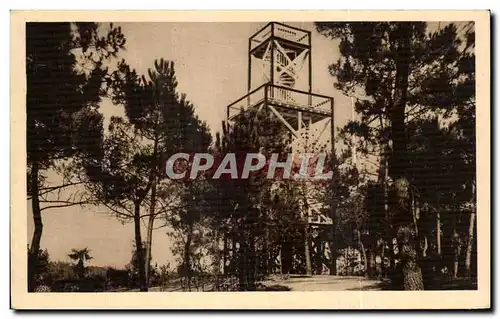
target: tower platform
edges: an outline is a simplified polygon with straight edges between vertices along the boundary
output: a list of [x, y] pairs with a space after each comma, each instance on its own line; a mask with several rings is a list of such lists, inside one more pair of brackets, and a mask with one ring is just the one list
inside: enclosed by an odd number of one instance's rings
[[302, 121], [308, 121], [312, 124], [332, 117], [333, 98], [326, 96], [293, 89], [294, 88], [290, 88], [267, 83], [262, 85], [236, 101], [227, 106], [227, 117], [230, 121], [234, 120], [243, 112], [255, 109], [260, 111], [266, 107], [271, 107], [278, 113], [292, 126], [295, 131], [299, 126], [299, 117], [302, 117]]

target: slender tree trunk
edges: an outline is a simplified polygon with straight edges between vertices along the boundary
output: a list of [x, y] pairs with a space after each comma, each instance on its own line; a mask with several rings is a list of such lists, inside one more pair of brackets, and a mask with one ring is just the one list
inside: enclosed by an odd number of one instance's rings
[[466, 276], [470, 279], [472, 274], [471, 269], [471, 259], [473, 247], [474, 232], [475, 226], [476, 209], [476, 205], [475, 200], [476, 202], [475, 189], [475, 184], [473, 184], [472, 198], [473, 204], [473, 208], [470, 214], [469, 219], [469, 225], [467, 243], [465, 262], [465, 266]]
[[246, 275], [247, 281], [247, 289], [250, 291], [255, 291], [256, 289], [256, 279], [255, 275], [256, 269], [256, 254], [255, 239], [253, 233], [251, 232], [249, 237], [248, 250], [247, 254], [248, 258]]
[[358, 244], [360, 251], [362, 254], [363, 261], [365, 270], [365, 276], [368, 276], [368, 266], [369, 268], [368, 260], [365, 248], [363, 242], [362, 243], [361, 232], [358, 230], [357, 229]]
[[330, 249], [331, 253], [331, 275], [337, 276], [337, 261], [336, 248], [335, 239], [333, 239], [331, 243]]
[[456, 230], [456, 228], [454, 228], [453, 233], [453, 243], [454, 243], [453, 247], [454, 251], [453, 258], [453, 272], [452, 274], [454, 279], [458, 277], [459, 260], [461, 247], [460, 242], [460, 236]]
[[365, 271], [366, 269], [366, 275], [371, 278], [375, 278], [377, 273], [376, 254], [377, 256], [377, 240], [376, 231], [374, 225], [371, 225], [369, 230], [368, 239], [368, 247], [364, 247], [367, 253], [367, 261]]
[[459, 264], [458, 258], [454, 260], [453, 267], [453, 277], [454, 279], [458, 278], [458, 274]]
[[246, 248], [244, 243], [240, 243], [240, 245], [238, 253], [238, 260], [239, 290], [242, 291], [246, 291], [248, 290], [246, 274], [246, 262], [247, 264], [246, 255]]
[[368, 277], [372, 278], [376, 277], [377, 273], [376, 256], [376, 247], [374, 246], [372, 246], [368, 252], [368, 254], [367, 273]]
[[[338, 220], [334, 219], [335, 222], [332, 225], [332, 236], [330, 244], [331, 260], [331, 267], [330, 274], [336, 276], [337, 274], [337, 248], [336, 235], [336, 231], [338, 224]], [[333, 217], [337, 216], [335, 210], [332, 214]]]
[[349, 254], [350, 246], [347, 246], [345, 250], [345, 258], [346, 268], [345, 266], [346, 270], [346, 276], [349, 276], [349, 269], [350, 265], [349, 258]]
[[150, 263], [152, 247], [152, 242], [154, 223], [156, 216], [155, 212], [156, 196], [156, 180], [153, 180], [152, 187], [151, 201], [148, 221], [147, 234], [146, 248], [145, 265], [145, 275], [148, 286], [150, 282]]
[[223, 274], [226, 275], [227, 275], [228, 272], [227, 269], [228, 249], [228, 239], [226, 234], [223, 234]]
[[152, 234], [154, 222], [154, 216], [149, 216], [147, 234], [145, 257], [145, 274], [146, 282], [149, 286], [151, 280], [150, 279], [150, 267], [152, 244]]
[[465, 264], [466, 276], [470, 278], [472, 274], [471, 271], [471, 258], [472, 254], [474, 233], [475, 221], [475, 215], [476, 215], [475, 211], [472, 211], [470, 215], [469, 222], [469, 226], [467, 244], [466, 253]]
[[136, 244], [137, 256], [139, 268], [139, 283], [141, 292], [148, 291], [148, 286], [146, 281], [145, 270], [144, 251], [142, 241], [141, 230], [140, 228], [141, 224], [140, 207], [140, 203], [135, 203], [134, 212], [134, 222], [135, 240]]
[[278, 255], [279, 263], [279, 273], [282, 277], [283, 273], [283, 245], [281, 244], [280, 243]]
[[34, 225], [34, 230], [31, 244], [28, 256], [28, 291], [34, 291], [36, 268], [40, 247], [41, 239], [43, 230], [43, 226], [40, 206], [39, 197], [38, 178], [39, 180], [39, 169], [38, 164], [36, 161], [32, 163], [31, 173], [30, 176], [32, 204], [32, 210]]
[[442, 254], [441, 245], [441, 225], [440, 214], [439, 209], [436, 214], [436, 239], [437, 253], [440, 258]]
[[413, 219], [416, 241], [417, 259], [420, 260], [425, 256], [425, 247], [422, 247], [422, 243], [425, 239], [426, 240], [421, 231], [420, 230], [420, 212], [419, 199], [417, 194], [416, 194], [414, 189], [412, 187], [412, 192], [411, 190], [413, 200], [412, 201], [412, 205]]
[[[383, 158], [381, 161], [381, 165], [383, 166], [383, 170], [380, 177], [383, 187], [384, 205], [384, 214], [386, 223], [385, 228], [386, 231], [385, 238], [386, 245], [388, 246], [388, 250], [387, 254], [389, 263], [388, 266], [391, 271], [394, 267], [394, 255], [393, 232], [392, 219], [389, 213], [388, 190], [389, 167], [389, 163], [388, 159], [389, 151], [387, 144], [383, 147]], [[385, 127], [384, 122], [381, 117], [380, 119], [381, 127]], [[383, 255], [385, 255], [385, 245], [383, 245]], [[384, 257], [382, 257], [382, 264], [385, 268], [384, 261]]]
[[437, 253], [440, 259], [442, 257], [441, 238], [441, 230], [440, 201], [440, 194], [438, 190], [436, 190], [437, 194], [437, 202], [436, 221], [436, 245]]
[[423, 236], [423, 243], [424, 245], [422, 249], [422, 257], [427, 257], [428, 243], [428, 238], [427, 236]]
[[150, 264], [152, 245], [152, 236], [154, 224], [154, 221], [156, 217], [155, 210], [156, 203], [157, 177], [156, 175], [157, 171], [156, 159], [158, 151], [158, 138], [156, 135], [154, 141], [153, 162], [153, 166], [151, 169], [150, 179], [151, 181], [151, 200], [149, 214], [147, 232], [146, 250], [145, 263], [145, 273], [146, 283], [149, 287], [150, 279]]
[[386, 253], [388, 258], [388, 268], [392, 271], [395, 267], [395, 255], [394, 234], [394, 230], [392, 225], [388, 222], [388, 224], [386, 230], [386, 234], [385, 239], [387, 246], [388, 249]]
[[216, 278], [215, 285], [217, 291], [219, 291], [220, 283], [219, 278], [220, 280], [221, 267], [221, 263], [220, 265], [221, 260], [220, 239], [219, 233], [217, 229], [215, 229], [215, 233], [213, 247], [212, 247], [215, 258], [214, 263], [213, 261], [214, 267], [214, 273]]
[[269, 227], [266, 222], [265, 230], [264, 255], [265, 260], [264, 261], [264, 271], [265, 275], [269, 275], [271, 273], [271, 269], [270, 268], [272, 264], [271, 259], [270, 245], [269, 244], [270, 238]]
[[306, 268], [306, 275], [311, 277], [312, 273], [312, 267], [310, 251], [309, 236], [309, 226], [306, 222], [304, 229], [304, 249]]
[[230, 270], [232, 274], [236, 273], [238, 265], [239, 265], [239, 257], [240, 259], [239, 253], [236, 248], [237, 239], [235, 234], [233, 233], [231, 240], [231, 257], [229, 261], [230, 266]]
[[239, 291], [245, 291], [248, 289], [247, 284], [246, 272], [247, 258], [247, 249], [246, 245], [248, 244], [246, 236], [246, 228], [241, 229], [241, 227], [239, 231], [238, 241], [239, 247], [237, 252], [237, 256], [238, 260], [237, 263], [239, 286]]
[[[389, 236], [388, 239], [388, 251], [389, 267], [390, 269], [394, 269], [395, 267], [395, 253], [394, 242], [394, 238], [391, 236]], [[391, 232], [392, 234], [392, 231]]]
[[188, 231], [187, 237], [184, 248], [184, 258], [183, 256], [184, 262], [183, 261], [184, 267], [184, 275], [186, 276], [187, 286], [188, 291], [190, 291], [191, 277], [191, 267], [190, 252], [192, 237], [192, 233], [193, 231], [191, 227], [190, 227]]
[[381, 257], [381, 271], [380, 273], [381, 277], [386, 277], [385, 270], [385, 249], [386, 243], [384, 242], [382, 242]]

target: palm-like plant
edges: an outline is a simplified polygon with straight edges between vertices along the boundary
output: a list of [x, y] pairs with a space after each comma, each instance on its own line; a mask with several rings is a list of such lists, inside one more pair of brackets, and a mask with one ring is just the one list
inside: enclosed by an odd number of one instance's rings
[[78, 277], [83, 277], [85, 269], [85, 264], [84, 266], [85, 261], [91, 260], [92, 258], [90, 255], [90, 251], [87, 247], [82, 249], [72, 249], [70, 254], [67, 255], [73, 260], [78, 262], [75, 266], [75, 271]]

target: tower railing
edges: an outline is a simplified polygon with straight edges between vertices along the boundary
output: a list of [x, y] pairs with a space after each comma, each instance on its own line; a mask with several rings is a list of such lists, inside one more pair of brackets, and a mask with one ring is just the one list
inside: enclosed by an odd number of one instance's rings
[[330, 102], [332, 101], [331, 97], [313, 93], [298, 90], [287, 87], [275, 85], [269, 83], [265, 83], [229, 105], [227, 108], [227, 115], [230, 120], [235, 118], [242, 110], [245, 111], [254, 107], [259, 107], [264, 103], [281, 107], [319, 114], [327, 116], [331, 116], [331, 107]]
[[265, 89], [267, 84], [263, 84], [239, 99], [227, 106], [227, 116], [229, 120], [234, 119], [242, 110], [246, 111], [250, 108], [264, 103], [266, 90]]
[[306, 111], [311, 111], [327, 115], [331, 114], [330, 102], [331, 98], [327, 96], [302, 91], [287, 87], [269, 84], [268, 87], [268, 97], [270, 102], [274, 102], [285, 106], [302, 109]]

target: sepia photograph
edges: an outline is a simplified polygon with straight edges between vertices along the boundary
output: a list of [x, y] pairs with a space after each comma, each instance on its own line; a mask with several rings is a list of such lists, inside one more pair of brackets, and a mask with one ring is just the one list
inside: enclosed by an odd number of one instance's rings
[[[419, 299], [423, 308], [490, 307], [490, 111], [489, 12], [373, 12], [316, 14], [271, 12], [254, 15], [241, 13], [241, 21], [227, 15], [156, 13], [148, 14], [111, 12], [36, 13], [12, 11], [11, 24], [17, 39], [13, 41], [11, 62], [18, 72], [13, 76], [12, 145], [11, 268], [13, 308], [61, 308], [116, 307], [127, 308], [317, 308], [350, 309], [415, 307]], [[282, 298], [275, 304], [265, 299]]]

